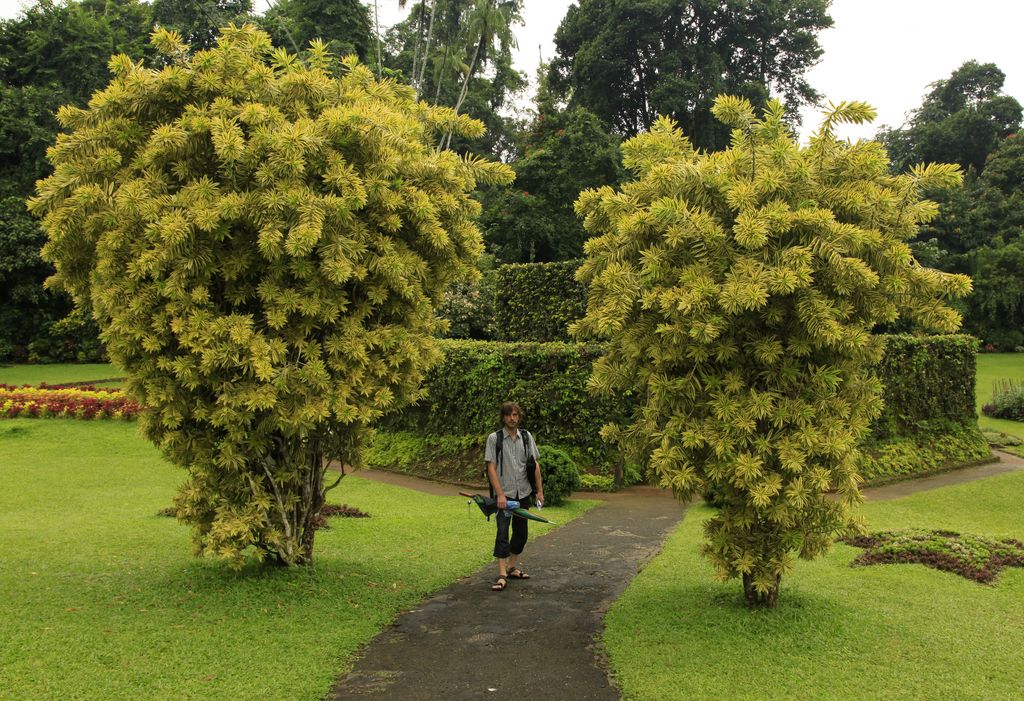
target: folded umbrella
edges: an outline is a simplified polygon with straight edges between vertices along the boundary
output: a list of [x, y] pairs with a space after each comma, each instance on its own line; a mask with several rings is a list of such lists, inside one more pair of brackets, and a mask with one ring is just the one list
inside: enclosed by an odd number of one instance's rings
[[[466, 492], [458, 492], [462, 496], [469, 497], [480, 509], [483, 514], [489, 518], [490, 516], [498, 511], [497, 503], [496, 499]], [[506, 509], [509, 513], [526, 519], [555, 525], [555, 522], [533, 513], [522, 507]]]

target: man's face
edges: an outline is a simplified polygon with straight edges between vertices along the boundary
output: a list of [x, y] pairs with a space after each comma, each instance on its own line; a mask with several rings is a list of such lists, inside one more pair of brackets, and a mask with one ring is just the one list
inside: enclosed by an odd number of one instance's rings
[[513, 409], [512, 412], [504, 416], [503, 419], [506, 428], [513, 430], [517, 428], [520, 418], [519, 412]]

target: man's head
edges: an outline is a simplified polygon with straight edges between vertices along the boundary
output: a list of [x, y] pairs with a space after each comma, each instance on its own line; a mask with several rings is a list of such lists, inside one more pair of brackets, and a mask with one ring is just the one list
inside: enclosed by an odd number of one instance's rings
[[515, 402], [509, 401], [503, 403], [501, 407], [500, 422], [503, 427], [512, 430], [516, 430], [521, 419], [521, 411], [519, 405]]

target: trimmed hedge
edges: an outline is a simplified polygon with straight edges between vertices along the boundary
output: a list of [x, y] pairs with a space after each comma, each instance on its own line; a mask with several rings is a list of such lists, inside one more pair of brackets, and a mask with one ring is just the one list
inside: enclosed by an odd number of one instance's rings
[[882, 439], [919, 432], [938, 422], [975, 425], [977, 416], [975, 396], [977, 339], [966, 335], [950, 335], [919, 337], [904, 335], [886, 336], [886, 351], [878, 369], [883, 386], [884, 410], [875, 424], [875, 436]]
[[[601, 346], [558, 343], [509, 343], [446, 340], [441, 343], [447, 359], [427, 376], [428, 397], [421, 404], [386, 418], [378, 449], [367, 462], [377, 466], [394, 465], [394, 444], [383, 450], [393, 432], [423, 436], [430, 456], [418, 455], [405, 438], [408, 453], [404, 470], [425, 469], [425, 462], [434, 461], [436, 477], [474, 476], [480, 469], [483, 436], [497, 426], [500, 403], [510, 399], [519, 402], [524, 412], [524, 427], [536, 434], [540, 443], [561, 448], [586, 470], [608, 471], [617, 458], [614, 449], [602, 443], [599, 433], [602, 424], [633, 409], [629, 397], [618, 400], [596, 399], [587, 393], [586, 385], [592, 363], [602, 352]], [[952, 335], [927, 337], [887, 336], [886, 353], [878, 369], [884, 388], [885, 407], [866, 446], [864, 476], [868, 481], [884, 480], [986, 458], [989, 452], [975, 421], [975, 339], [968, 336]], [[447, 451], [443, 447], [457, 443], [461, 450]], [[468, 460], [470, 464], [459, 469], [457, 463]]]
[[507, 400], [517, 401], [523, 409], [523, 426], [537, 435], [540, 443], [569, 449], [573, 459], [587, 467], [611, 461], [612, 450], [601, 441], [599, 432], [604, 423], [619, 412], [630, 409], [628, 402], [596, 399], [587, 393], [586, 384], [593, 361], [603, 352], [600, 346], [556, 343], [512, 343], [445, 340], [440, 343], [447, 359], [429, 373], [426, 383], [429, 395], [420, 404], [386, 418], [381, 427], [389, 431], [407, 431], [431, 435], [481, 435], [498, 428], [500, 404]]
[[511, 264], [498, 267], [496, 274], [496, 340], [510, 342], [539, 342], [570, 341], [566, 326], [585, 315], [586, 308], [586, 290], [575, 278], [575, 273], [581, 262], [577, 260], [531, 264]]

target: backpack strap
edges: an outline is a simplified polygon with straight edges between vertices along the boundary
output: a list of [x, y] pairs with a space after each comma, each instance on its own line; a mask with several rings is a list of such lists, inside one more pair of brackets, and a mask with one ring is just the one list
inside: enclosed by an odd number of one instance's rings
[[503, 463], [502, 459], [503, 443], [503, 430], [499, 429], [495, 434], [496, 445], [495, 446], [495, 462], [500, 477], [503, 473]]

